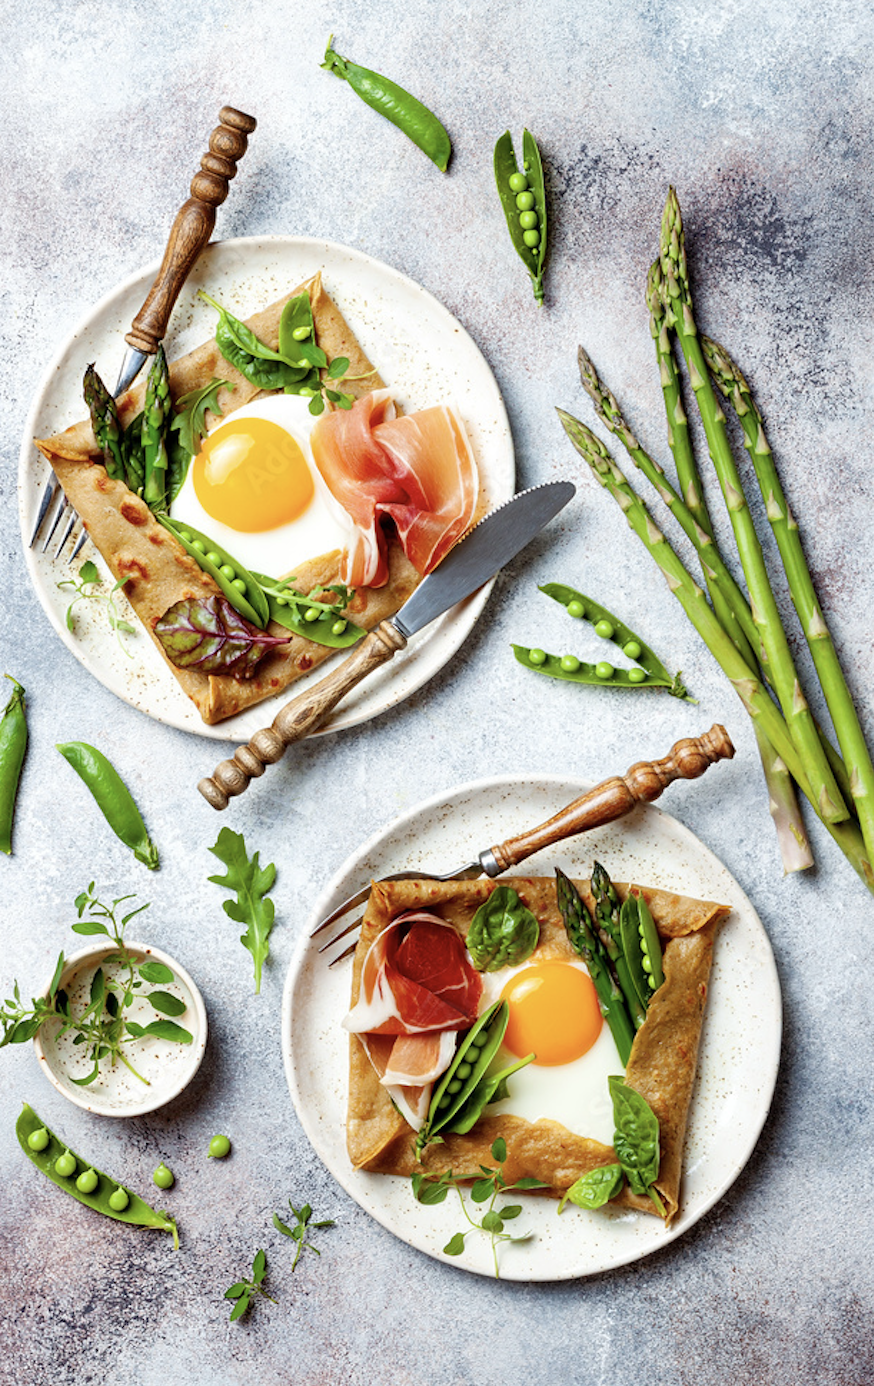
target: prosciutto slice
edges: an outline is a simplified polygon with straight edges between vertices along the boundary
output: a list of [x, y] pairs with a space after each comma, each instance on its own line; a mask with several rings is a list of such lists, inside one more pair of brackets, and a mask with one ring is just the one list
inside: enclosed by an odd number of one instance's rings
[[413, 567], [424, 576], [433, 569], [472, 522], [478, 491], [478, 479], [472, 448], [461, 420], [449, 406], [440, 406], [398, 417], [389, 392], [381, 389], [361, 398], [348, 411], [338, 410], [321, 416], [310, 434], [314, 459], [333, 499], [355, 523], [356, 535], [346, 554], [341, 580], [351, 586], [380, 586], [386, 581], [388, 569], [381, 521], [384, 516], [394, 521], [400, 542]]
[[343, 1022], [345, 1028], [359, 1036], [382, 1083], [386, 1087], [411, 1126], [418, 1130], [427, 1115], [432, 1083], [447, 1068], [455, 1051], [457, 1031], [470, 1027], [478, 1012], [482, 991], [482, 980], [469, 961], [464, 945], [456, 930], [429, 911], [410, 911], [397, 917], [372, 943], [363, 964], [359, 999]]

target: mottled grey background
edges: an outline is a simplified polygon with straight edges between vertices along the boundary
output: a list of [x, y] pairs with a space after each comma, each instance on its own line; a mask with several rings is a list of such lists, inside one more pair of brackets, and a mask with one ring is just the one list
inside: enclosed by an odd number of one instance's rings
[[[43, 985], [72, 920], [71, 898], [86, 880], [151, 897], [150, 939], [179, 956], [201, 983], [212, 1024], [208, 1056], [192, 1089], [158, 1115], [118, 1125], [87, 1117], [47, 1087], [27, 1046], [2, 1055], [3, 1384], [83, 1386], [110, 1378], [138, 1386], [212, 1382], [443, 1386], [516, 1380], [644, 1386], [858, 1384], [872, 1376], [871, 898], [815, 823], [816, 871], [783, 881], [748, 724], [734, 695], [607, 496], [582, 476], [574, 508], [500, 578], [481, 624], [450, 666], [390, 717], [300, 748], [226, 819], [279, 868], [272, 955], [261, 997], [251, 996], [246, 959], [207, 879], [218, 820], [192, 789], [215, 758], [215, 747], [147, 720], [109, 695], [57, 642], [30, 587], [20, 552], [15, 473], [24, 417], [47, 360], [97, 298], [157, 255], [223, 102], [254, 112], [260, 123], [218, 226], [220, 236], [286, 233], [331, 238], [377, 256], [426, 286], [460, 318], [489, 359], [508, 405], [522, 485], [576, 472], [552, 408], [558, 403], [592, 422], [574, 372], [577, 343], [590, 349], [650, 449], [664, 455], [664, 426], [642, 294], [668, 184], [676, 184], [684, 208], [700, 323], [731, 348], [754, 383], [869, 735], [874, 736], [871, 535], [873, 6], [843, 0], [601, 3], [476, 5], [457, 0], [286, 3], [4, 4], [0, 94], [6, 166], [2, 230], [2, 665], [27, 685], [32, 739], [22, 782], [14, 858], [1, 861], [4, 993], [14, 974], [29, 994]], [[278, 1021], [282, 981], [309, 902], [361, 839], [423, 797], [487, 773], [555, 771], [602, 778], [718, 720], [730, 727], [739, 755], [699, 784], [674, 787], [664, 804], [719, 854], [753, 899], [774, 944], [787, 1009], [783, 1059], [773, 1110], [756, 1152], [728, 1195], [683, 1239], [640, 1264], [588, 1281], [527, 1286], [476, 1279], [409, 1249], [376, 1225], [332, 1182], [301, 1132], [282, 1075]], [[564, 630], [535, 589], [546, 579], [570, 580], [639, 625], [700, 698], [700, 705], [539, 682], [513, 664], [509, 641], [558, 643]], [[185, 1232], [182, 1253], [72, 1207], [22, 1160], [12, 1130], [21, 1099], [28, 1099], [78, 1147], [145, 1190], [159, 1157], [177, 1170], [172, 1206]], [[546, 306], [538, 312], [503, 225], [490, 170], [497, 135], [535, 131], [546, 163], [552, 230]], [[147, 879], [60, 769], [53, 743], [70, 738], [99, 743], [127, 777], [162, 848], [163, 870]], [[455, 145], [448, 177], [318, 66], [331, 30], [340, 51], [397, 77], [441, 114]], [[268, 1224], [289, 1195], [338, 1222], [291, 1277], [288, 1248]], [[266, 1245], [277, 1302], [230, 1326], [221, 1291]], [[234, 1137], [234, 1158], [205, 1169], [204, 1145], [219, 1127]]]

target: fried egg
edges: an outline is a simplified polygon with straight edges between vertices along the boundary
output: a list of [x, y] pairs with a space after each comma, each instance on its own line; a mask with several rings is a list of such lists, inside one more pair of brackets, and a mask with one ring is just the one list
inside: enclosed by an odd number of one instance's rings
[[281, 394], [261, 398], [227, 415], [203, 440], [201, 452], [193, 459], [185, 481], [169, 512], [174, 520], [189, 524], [213, 539], [247, 569], [276, 578], [292, 574], [297, 563], [348, 547], [354, 524], [329, 493], [313, 460], [309, 437], [316, 418], [310, 414], [306, 397]]
[[556, 1120], [575, 1133], [612, 1145], [614, 1122], [607, 1077], [624, 1072], [610, 1029], [603, 1021], [594, 985], [583, 962], [558, 958], [534, 959], [523, 965], [484, 974], [482, 1010], [501, 998], [509, 1004], [509, 1020], [499, 1060], [502, 1068], [534, 1051], [536, 1060], [511, 1075], [508, 1081], [509, 1098], [488, 1108], [489, 1115], [513, 1114], [533, 1122], [543, 1118]]

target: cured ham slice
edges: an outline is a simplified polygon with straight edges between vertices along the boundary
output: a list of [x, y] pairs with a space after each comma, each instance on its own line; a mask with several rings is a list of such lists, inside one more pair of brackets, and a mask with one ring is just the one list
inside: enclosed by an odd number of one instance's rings
[[310, 435], [314, 459], [332, 496], [353, 521], [357, 530], [346, 556], [342, 580], [352, 586], [379, 586], [386, 578], [385, 540], [380, 523], [384, 515], [394, 522], [404, 553], [423, 577], [435, 567], [472, 522], [478, 491], [477, 468], [464, 426], [453, 410], [445, 405], [398, 417], [388, 391], [380, 390], [357, 400], [351, 409], [322, 415]]
[[457, 1031], [469, 1028], [477, 1014], [482, 992], [482, 980], [469, 961], [463, 941], [453, 927], [429, 911], [412, 911], [399, 916], [373, 941], [362, 967], [360, 997], [343, 1022], [345, 1029], [359, 1035], [382, 1085], [387, 1089], [411, 1126], [418, 1130], [427, 1115], [432, 1083], [447, 1068], [455, 1051]]

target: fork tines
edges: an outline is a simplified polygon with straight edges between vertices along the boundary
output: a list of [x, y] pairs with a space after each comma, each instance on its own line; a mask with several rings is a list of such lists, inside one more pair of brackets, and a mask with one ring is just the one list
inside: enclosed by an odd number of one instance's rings
[[[33, 548], [43, 533], [42, 553], [46, 552], [63, 520], [59, 541], [52, 557], [58, 558], [81, 519], [70, 503], [56, 478], [50, 473], [42, 498], [30, 540], [29, 547]], [[83, 526], [67, 561], [72, 562], [81, 550], [88, 537]]]

